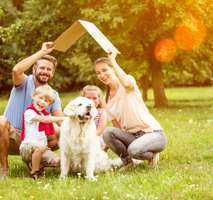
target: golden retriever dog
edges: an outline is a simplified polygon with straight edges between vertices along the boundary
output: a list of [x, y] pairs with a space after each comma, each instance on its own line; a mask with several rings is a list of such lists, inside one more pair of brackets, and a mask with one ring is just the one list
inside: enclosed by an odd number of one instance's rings
[[101, 145], [98, 137], [96, 133], [96, 126], [94, 120], [95, 116], [97, 115], [97, 111], [95, 107], [94, 102], [84, 97], [78, 97], [73, 100], [65, 107], [64, 112], [67, 117], [63, 122], [60, 131], [61, 132], [59, 141], [61, 160], [61, 173], [60, 178], [65, 178], [70, 170], [75, 172], [79, 172], [84, 173], [84, 171], [86, 175], [85, 177], [90, 180], [94, 180], [96, 179], [94, 175], [95, 172], [103, 171], [111, 169], [114, 165], [121, 165], [121, 160], [110, 160], [105, 152], [101, 149]]

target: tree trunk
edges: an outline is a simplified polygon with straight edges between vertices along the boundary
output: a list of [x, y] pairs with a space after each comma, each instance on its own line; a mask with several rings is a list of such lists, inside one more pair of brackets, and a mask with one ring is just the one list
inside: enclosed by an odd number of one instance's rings
[[142, 92], [143, 100], [146, 101], [148, 100], [148, 96], [149, 82], [149, 73], [146, 74], [140, 77], [139, 81], [140, 83], [141, 89], [142, 87]]
[[23, 6], [24, 0], [12, 0], [13, 4], [17, 9], [18, 10], [22, 11], [23, 10]]
[[157, 107], [164, 107], [168, 106], [168, 101], [166, 96], [165, 93], [163, 80], [163, 76], [161, 64], [157, 62], [154, 58], [150, 59], [152, 60], [150, 68], [151, 72], [152, 81], [152, 85], [154, 94], [154, 106]]

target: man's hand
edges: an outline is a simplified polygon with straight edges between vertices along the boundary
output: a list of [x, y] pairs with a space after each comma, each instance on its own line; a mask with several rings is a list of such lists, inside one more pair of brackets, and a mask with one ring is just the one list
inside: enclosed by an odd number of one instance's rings
[[47, 54], [51, 53], [53, 51], [54, 47], [54, 43], [52, 42], [44, 42], [42, 45], [41, 51], [46, 55]]
[[15, 86], [17, 86], [23, 83], [26, 76], [24, 73], [26, 71], [39, 59], [43, 56], [48, 54], [53, 51], [54, 45], [54, 43], [52, 42], [45, 42], [42, 44], [42, 48], [39, 51], [32, 55], [24, 59], [18, 63], [13, 67], [12, 74], [13, 82]]

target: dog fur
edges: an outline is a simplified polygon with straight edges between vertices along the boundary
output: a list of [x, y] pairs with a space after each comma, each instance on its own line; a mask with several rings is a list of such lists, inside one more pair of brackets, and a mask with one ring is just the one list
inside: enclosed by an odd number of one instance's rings
[[76, 172], [86, 173], [86, 178], [93, 180], [95, 179], [94, 172], [109, 170], [112, 166], [121, 164], [121, 161], [114, 161], [110, 160], [105, 152], [101, 148], [99, 138], [96, 134], [96, 126], [94, 120], [97, 113], [94, 103], [90, 100], [84, 97], [78, 97], [72, 101], [65, 107], [64, 112], [67, 117], [63, 122], [61, 128], [61, 133], [59, 142], [61, 158], [61, 173], [60, 177], [65, 178], [70, 170]]

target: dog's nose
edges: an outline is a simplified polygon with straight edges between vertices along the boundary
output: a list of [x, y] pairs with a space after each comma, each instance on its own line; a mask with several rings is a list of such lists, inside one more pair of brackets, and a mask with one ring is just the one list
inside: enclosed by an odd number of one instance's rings
[[89, 111], [91, 109], [91, 105], [88, 105], [87, 108]]

